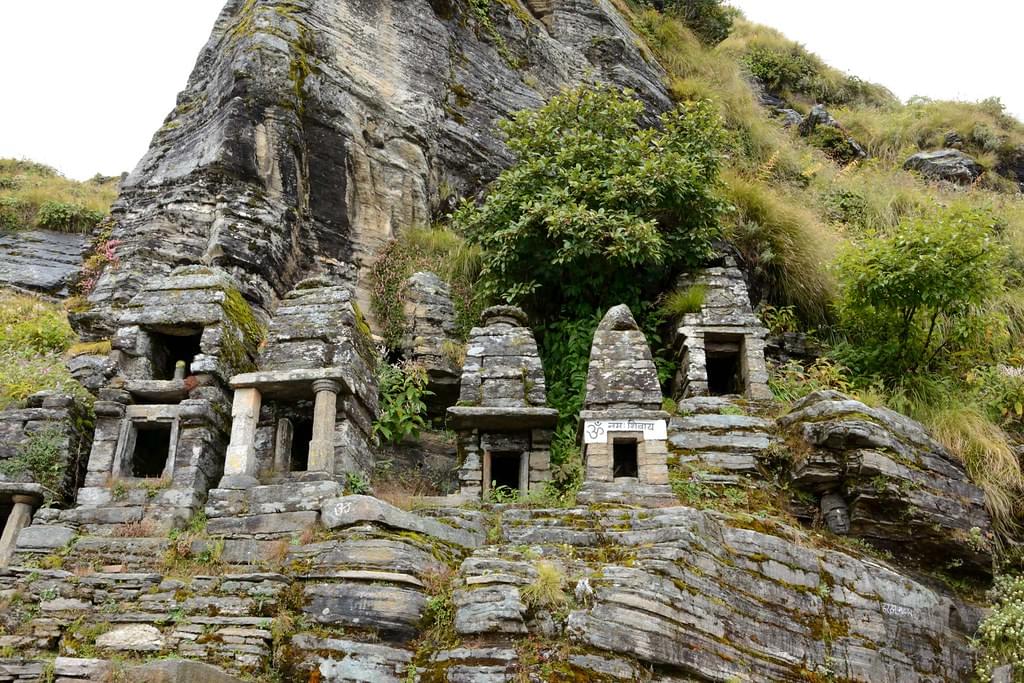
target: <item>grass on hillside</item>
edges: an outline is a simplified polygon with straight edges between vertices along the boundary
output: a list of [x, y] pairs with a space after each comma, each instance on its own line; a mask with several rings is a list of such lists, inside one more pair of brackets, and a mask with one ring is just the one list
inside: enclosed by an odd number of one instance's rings
[[[679, 19], [620, 0], [617, 4], [666, 69], [670, 94], [679, 101], [707, 98], [715, 102], [733, 141], [728, 167], [723, 174], [723, 192], [733, 207], [725, 224], [726, 235], [738, 249], [757, 296], [773, 308], [793, 307], [805, 328], [817, 328], [826, 339], [837, 290], [831, 263], [844, 246], [868, 235], [899, 230], [902, 222], [945, 207], [991, 212], [998, 216], [997, 238], [1010, 249], [1006, 290], [983, 305], [1006, 318], [1010, 336], [1024, 329], [1024, 202], [1014, 183], [990, 172], [972, 187], [962, 188], [931, 182], [901, 169], [906, 157], [917, 151], [945, 146], [948, 132], [956, 131], [965, 149], [989, 169], [1024, 142], [1024, 125], [1008, 116], [996, 99], [978, 103], [917, 101], [902, 106], [886, 88], [843, 74], [775, 30], [737, 18], [731, 36], [713, 49], [702, 44]], [[1010, 446], [1012, 439], [981, 399], [964, 395], [962, 377], [938, 377], [887, 388], [868, 378], [849, 377], [841, 367], [827, 360], [827, 384], [856, 389], [875, 404], [884, 403], [923, 422], [965, 465], [972, 478], [984, 488], [990, 512], [1004, 531], [1013, 526], [1024, 497], [1024, 474]], [[840, 167], [792, 130], [786, 130], [761, 107], [748, 79], [755, 74], [793, 107], [805, 113], [815, 103], [826, 103], [839, 121], [868, 149], [872, 158]], [[974, 361], [991, 363], [1024, 361], [1024, 349], [1002, 349], [1004, 361], [991, 358]]]
[[0, 290], [0, 409], [19, 406], [30, 395], [43, 390], [59, 390], [89, 401], [89, 395], [70, 375], [65, 364], [65, 354], [76, 338], [60, 305], [45, 302], [34, 297]]
[[51, 168], [34, 162], [0, 159], [0, 230], [23, 230], [40, 228], [66, 232], [88, 232], [109, 213], [109, 208], [116, 197], [119, 179], [99, 176], [84, 182], [67, 179]]

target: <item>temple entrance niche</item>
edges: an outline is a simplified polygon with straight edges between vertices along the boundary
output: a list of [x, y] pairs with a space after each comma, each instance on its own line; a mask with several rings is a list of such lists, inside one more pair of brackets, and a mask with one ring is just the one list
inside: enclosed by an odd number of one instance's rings
[[528, 455], [523, 452], [488, 452], [484, 453], [484, 480], [488, 482], [488, 489], [493, 490], [497, 489], [515, 492], [524, 495], [529, 491], [528, 472]]
[[673, 383], [673, 394], [677, 399], [711, 395], [734, 395], [757, 400], [771, 398], [764, 352], [767, 331], [753, 312], [743, 276], [731, 258], [723, 258], [723, 266], [704, 268], [680, 279], [679, 288], [698, 288], [704, 293], [700, 311], [682, 316], [675, 330], [674, 344], [681, 363]]
[[177, 334], [166, 334], [155, 331], [148, 331], [152, 372], [152, 380], [168, 380], [183, 379], [191, 373], [190, 369], [195, 359], [201, 352], [202, 330], [194, 330], [186, 329]]
[[638, 478], [639, 474], [638, 455], [638, 437], [612, 437], [613, 453], [612, 461], [613, 479]]
[[736, 394], [745, 395], [747, 391], [744, 345], [744, 336], [736, 334], [720, 334], [710, 333], [705, 335], [704, 342], [707, 369], [708, 393], [713, 396], [719, 396]]

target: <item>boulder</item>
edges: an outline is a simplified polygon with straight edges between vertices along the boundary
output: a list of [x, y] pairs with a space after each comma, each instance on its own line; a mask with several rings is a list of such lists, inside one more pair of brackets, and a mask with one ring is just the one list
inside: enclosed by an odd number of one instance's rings
[[992, 527], [982, 490], [969, 479], [962, 464], [927, 433], [922, 425], [886, 408], [872, 408], [837, 392], [827, 391], [810, 394], [795, 405], [792, 411], [778, 420], [779, 425], [807, 444], [811, 450], [793, 463], [790, 475], [792, 487], [824, 498], [821, 511], [827, 515], [844, 507], [834, 496], [841, 496], [848, 509], [848, 532], [900, 557], [935, 566], [947, 567], [982, 575], [992, 573]]
[[807, 137], [815, 136], [817, 145], [837, 162], [847, 163], [868, 157], [868, 153], [860, 143], [851, 136], [823, 105], [818, 104], [814, 106], [810, 112], [799, 125], [799, 131], [802, 136]]
[[1019, 146], [1014, 148], [1000, 152], [998, 164], [995, 169], [997, 173], [1009, 179], [1016, 181], [1024, 192], [1024, 146]]
[[971, 184], [981, 176], [985, 169], [970, 156], [958, 149], [940, 149], [940, 150], [920, 152], [909, 157], [904, 164], [904, 169], [917, 171], [927, 178], [934, 180], [942, 180], [960, 184]]
[[435, 537], [444, 542], [467, 548], [476, 547], [483, 544], [484, 536], [482, 529], [455, 528], [434, 519], [423, 517], [400, 509], [371, 496], [352, 495], [325, 502], [322, 509], [322, 524], [329, 529], [341, 528], [363, 523], [375, 523], [396, 529], [424, 534]]

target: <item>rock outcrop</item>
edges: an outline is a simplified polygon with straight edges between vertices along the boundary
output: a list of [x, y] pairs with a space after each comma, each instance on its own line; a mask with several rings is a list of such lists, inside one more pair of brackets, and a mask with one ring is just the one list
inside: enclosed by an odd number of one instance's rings
[[425, 398], [429, 415], [442, 418], [447, 408], [455, 404], [459, 397], [461, 365], [466, 348], [456, 334], [456, 310], [452, 301], [448, 284], [435, 274], [428, 272], [416, 272], [408, 279], [404, 292], [404, 312], [406, 320], [406, 331], [402, 341], [402, 351], [405, 358], [425, 367], [428, 377], [428, 390], [433, 394]]
[[886, 408], [872, 408], [836, 392], [816, 392], [801, 400], [778, 422], [803, 440], [811, 448], [792, 468], [792, 487], [822, 496], [832, 493], [840, 495], [849, 509], [849, 533], [902, 557], [928, 565], [983, 574], [992, 572], [992, 529], [982, 490], [970, 481], [961, 463], [927, 434], [921, 425]]
[[0, 285], [36, 292], [51, 296], [68, 297], [70, 287], [82, 268], [85, 236], [80, 234], [55, 232], [44, 230], [29, 230], [7, 233], [0, 232]]
[[964, 185], [971, 184], [982, 175], [985, 169], [969, 155], [957, 149], [942, 149], [940, 150], [920, 152], [908, 158], [904, 164], [905, 169], [918, 171], [926, 178], [934, 180], [942, 180]]
[[[317, 271], [354, 282], [376, 248], [409, 226], [427, 222], [440, 200], [442, 186], [460, 195], [471, 194], [511, 161], [494, 123], [513, 112], [538, 105], [562, 88], [596, 78], [634, 89], [654, 113], [671, 107], [656, 63], [644, 55], [637, 38], [609, 0], [560, 0], [531, 7], [496, 2], [481, 6], [447, 1], [340, 3], [333, 1], [230, 0], [224, 9], [185, 89], [139, 165], [124, 182], [113, 210], [119, 265], [106, 270], [89, 299], [100, 316], [131, 298], [145, 279], [186, 261], [220, 266], [243, 283], [245, 297], [265, 310], [308, 272]], [[359, 291], [364, 310], [370, 310], [365, 292]]]

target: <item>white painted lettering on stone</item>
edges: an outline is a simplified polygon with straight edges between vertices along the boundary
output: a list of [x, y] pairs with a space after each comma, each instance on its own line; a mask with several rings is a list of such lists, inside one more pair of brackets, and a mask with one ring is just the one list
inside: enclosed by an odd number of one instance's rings
[[910, 616], [913, 612], [913, 610], [907, 607], [902, 606], [889, 603], [883, 603], [882, 608], [883, 614], [900, 617]]
[[614, 432], [640, 432], [645, 440], [667, 440], [667, 422], [663, 420], [626, 420], [586, 420], [584, 426], [584, 444], [596, 444], [607, 443], [608, 434]]

